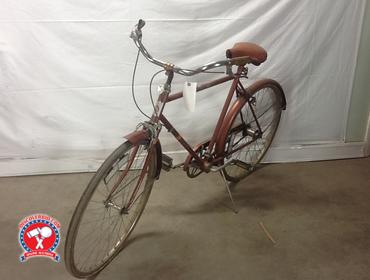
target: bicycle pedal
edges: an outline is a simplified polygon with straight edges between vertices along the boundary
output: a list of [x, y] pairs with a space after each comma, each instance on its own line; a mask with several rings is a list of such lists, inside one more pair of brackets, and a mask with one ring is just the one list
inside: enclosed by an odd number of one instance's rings
[[173, 163], [173, 159], [167, 155], [166, 154], [162, 154], [162, 169], [166, 171], [170, 171], [172, 169]]

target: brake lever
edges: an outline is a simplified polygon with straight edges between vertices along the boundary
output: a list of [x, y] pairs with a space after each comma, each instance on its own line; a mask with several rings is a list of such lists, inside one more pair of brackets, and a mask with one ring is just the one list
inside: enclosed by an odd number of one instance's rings
[[134, 40], [141, 40], [142, 36], [142, 34], [141, 29], [145, 26], [146, 22], [144, 20], [140, 19], [139, 20], [137, 24], [136, 24], [134, 29], [131, 31], [130, 38]]
[[136, 29], [132, 30], [129, 37], [135, 41], [137, 41], [141, 39], [142, 35], [141, 31], [139, 34], [139, 31], [135, 28]]

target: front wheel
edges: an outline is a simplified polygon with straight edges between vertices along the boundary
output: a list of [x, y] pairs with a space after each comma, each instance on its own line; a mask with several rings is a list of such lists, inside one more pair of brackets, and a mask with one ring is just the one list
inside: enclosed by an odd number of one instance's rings
[[230, 154], [225, 160], [233, 162], [224, 168], [223, 171], [226, 179], [233, 182], [237, 182], [246, 176], [255, 169], [257, 165], [263, 158], [271, 144], [277, 130], [285, 100], [281, 87], [276, 82], [268, 81], [262, 81], [256, 89], [253, 85], [248, 89], [252, 96], [240, 107], [228, 131], [225, 148], [225, 153], [235, 152]]
[[84, 278], [94, 275], [104, 268], [119, 252], [123, 247], [124, 242], [133, 230], [145, 207], [155, 179], [156, 165], [156, 149], [150, 149], [148, 144], [140, 144], [136, 145], [126, 142], [116, 149], [105, 161], [93, 177], [81, 197], [75, 210], [68, 229], [65, 250], [65, 259], [67, 270], [75, 277]]

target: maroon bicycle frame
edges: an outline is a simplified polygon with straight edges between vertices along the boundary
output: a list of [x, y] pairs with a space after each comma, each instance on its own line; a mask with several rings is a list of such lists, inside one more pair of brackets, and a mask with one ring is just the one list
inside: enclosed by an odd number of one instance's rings
[[[230, 151], [225, 151], [226, 141], [232, 124], [243, 106], [248, 103], [259, 130], [261, 130], [255, 113], [250, 102], [253, 93], [264, 87], [267, 82], [280, 89], [282, 93], [282, 109], [285, 110], [286, 104], [285, 96], [281, 87], [276, 81], [269, 79], [259, 80], [245, 90], [239, 79], [243, 76], [244, 66], [239, 66], [235, 74], [227, 76], [199, 85], [195, 91], [199, 92], [232, 80], [232, 83], [227, 96], [222, 110], [219, 117], [211, 139], [206, 142], [207, 148], [207, 157], [201, 158], [197, 153], [197, 149], [201, 144], [197, 146], [193, 149], [174, 127], [164, 115], [163, 112], [166, 104], [183, 97], [183, 92], [171, 94], [168, 86], [170, 85], [173, 77], [173, 72], [169, 70], [167, 81], [165, 85], [165, 89], [159, 96], [155, 105], [155, 110], [151, 118], [151, 123], [154, 124], [162, 123], [163, 125], [189, 153], [187, 158], [184, 163], [184, 171], [188, 168], [191, 160], [195, 160], [202, 171], [207, 172], [211, 172], [211, 167], [215, 165], [222, 168], [225, 158], [255, 141], [254, 139], [251, 140]], [[150, 146], [148, 156], [144, 163], [144, 167], [139, 180], [131, 197], [128, 207], [132, 204], [142, 181], [146, 173], [150, 156], [155, 151], [157, 155], [157, 168], [155, 178], [159, 178], [162, 162], [162, 151], [157, 134], [154, 138], [147, 129], [142, 129], [125, 136], [126, 139], [134, 145], [145, 143], [150, 140]], [[238, 95], [236, 101], [231, 105], [232, 98], [234, 94]], [[111, 194], [115, 191], [111, 191]]]
[[[197, 93], [204, 90], [224, 83], [232, 80], [232, 83], [227, 96], [212, 136], [209, 142], [207, 150], [209, 154], [213, 153], [215, 146], [221, 138], [226, 138], [228, 132], [223, 124], [230, 123], [231, 119], [235, 116], [239, 109], [239, 106], [230, 106], [234, 94], [240, 84], [239, 80], [244, 68], [243, 66], [239, 66], [236, 73], [233, 75], [229, 75], [197, 86]], [[220, 155], [220, 149], [216, 150], [215, 156], [210, 160], [200, 158], [196, 152], [180, 134], [163, 114], [164, 105], [171, 102], [179, 99], [183, 97], [183, 92], [177, 92], [179, 93], [169, 94], [162, 96], [160, 95], [157, 101], [157, 105], [162, 102], [162, 107], [158, 114], [152, 116], [152, 121], [156, 122], [160, 121], [163, 125], [189, 153], [198, 163], [200, 168], [207, 173], [212, 165], [222, 163], [225, 155], [222, 152]]]
[[[233, 120], [240, 108], [239, 104], [246, 104], [240, 101], [242, 97], [238, 98], [234, 105], [230, 107], [233, 96], [237, 89], [238, 85], [242, 86], [239, 81], [241, 75], [244, 70], [244, 66], [239, 66], [236, 73], [199, 85], [195, 91], [199, 92], [232, 80], [230, 89], [219, 117], [212, 137], [207, 148], [210, 155], [216, 145], [221, 140], [225, 140], [227, 136], [228, 130], [227, 124], [230, 124]], [[183, 92], [179, 92], [171, 95], [170, 91], [165, 89], [159, 96], [155, 105], [155, 110], [151, 118], [151, 123], [156, 123], [161, 122], [163, 125], [189, 153], [191, 157], [195, 159], [199, 165], [199, 167], [202, 171], [209, 172], [211, 167], [215, 164], [222, 164], [225, 156], [224, 152], [224, 148], [216, 150], [215, 156], [209, 160], [200, 158], [197, 153], [180, 134], [163, 114], [164, 109], [166, 104], [179, 99], [183, 97]], [[149, 159], [154, 148], [156, 149], [158, 162], [157, 171], [157, 177], [159, 177], [160, 169], [162, 162], [161, 148], [158, 139], [154, 139], [151, 143], [149, 150], [148, 156], [144, 163], [143, 170], [131, 196], [124, 210], [128, 210], [134, 201], [143, 179], [147, 171]], [[132, 133], [124, 137], [134, 144], [150, 139], [148, 131], [144, 129]], [[109, 200], [121, 182], [121, 177], [109, 193]], [[166, 84], [170, 86], [173, 76], [173, 72], [169, 72]], [[137, 148], [130, 157], [132, 162], [136, 155]], [[130, 162], [127, 166], [123, 174], [127, 173], [132, 163]], [[248, 94], [243, 87], [243, 97]], [[185, 160], [184, 167], [187, 168]], [[242, 145], [242, 148], [246, 145]]]

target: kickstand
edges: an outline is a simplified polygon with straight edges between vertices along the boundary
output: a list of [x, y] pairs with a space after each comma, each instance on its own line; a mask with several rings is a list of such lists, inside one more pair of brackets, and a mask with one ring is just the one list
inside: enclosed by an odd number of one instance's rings
[[239, 213], [238, 212], [238, 210], [234, 201], [230, 188], [230, 184], [226, 179], [224, 174], [222, 170], [220, 170], [220, 174], [223, 179], [224, 183], [230, 199], [232, 203], [232, 209], [235, 214]]

